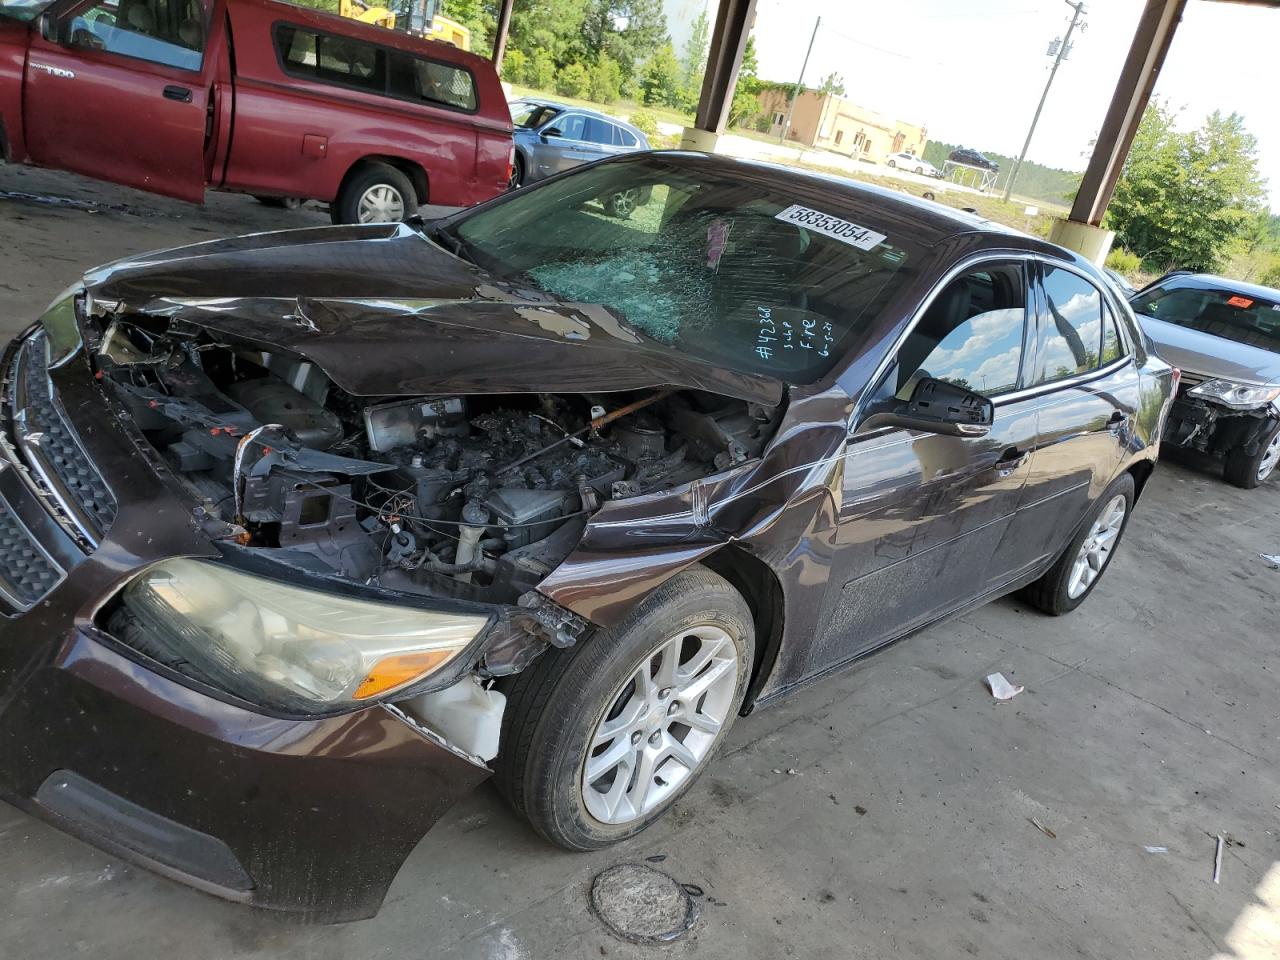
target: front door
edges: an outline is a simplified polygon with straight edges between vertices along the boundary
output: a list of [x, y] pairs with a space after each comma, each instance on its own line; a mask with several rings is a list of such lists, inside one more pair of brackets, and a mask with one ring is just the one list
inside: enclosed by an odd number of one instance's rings
[[542, 134], [546, 139], [546, 147], [540, 153], [540, 166], [545, 163], [545, 175], [558, 173], [600, 158], [602, 154], [598, 146], [587, 139], [589, 118], [583, 114], [567, 113], [555, 118]]
[[859, 420], [909, 397], [917, 381], [927, 376], [950, 381], [991, 397], [997, 406], [993, 427], [984, 438], [961, 438], [889, 428], [851, 434], [844, 457], [837, 553], [833, 561], [823, 634], [809, 668], [816, 672], [865, 653], [936, 618], [978, 596], [1006, 577], [1012, 563], [1004, 539], [1030, 471], [1037, 430], [1036, 406], [1020, 399], [1029, 317], [1026, 273], [1022, 261], [1004, 260], [977, 265], [946, 284], [919, 319], [859, 415]]
[[26, 71], [24, 112], [28, 151], [34, 162], [194, 202], [202, 201], [206, 176], [205, 151], [211, 70], [206, 65], [212, 0], [91, 0], [57, 16], [50, 24], [49, 39], [33, 33]]

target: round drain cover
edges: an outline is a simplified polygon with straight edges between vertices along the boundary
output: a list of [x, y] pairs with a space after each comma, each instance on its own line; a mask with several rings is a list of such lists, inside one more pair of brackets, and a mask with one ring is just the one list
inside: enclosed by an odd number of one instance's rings
[[681, 938], [692, 927], [698, 916], [698, 906], [673, 878], [651, 867], [636, 863], [623, 863], [608, 868], [595, 877], [591, 891], [592, 907], [601, 920], [618, 936], [636, 943], [665, 943]]

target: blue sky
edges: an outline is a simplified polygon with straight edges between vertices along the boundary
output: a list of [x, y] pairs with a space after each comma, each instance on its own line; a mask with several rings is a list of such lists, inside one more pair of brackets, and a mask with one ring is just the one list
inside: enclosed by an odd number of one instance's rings
[[[755, 33], [762, 77], [793, 82], [798, 75], [816, 15], [824, 18], [805, 79], [812, 84], [833, 70], [844, 77], [848, 96], [861, 104], [927, 126], [932, 138], [1017, 155], [1052, 61], [1045, 53], [1049, 42], [1065, 33], [1071, 10], [1058, 0], [758, 0]], [[1280, 107], [1276, 103], [1276, 57], [1280, 42], [1280, 10], [1206, 1], [1191, 0], [1155, 93], [1181, 110], [1185, 126], [1196, 126], [1212, 109], [1240, 112], [1259, 141], [1260, 166], [1269, 183], [1272, 210], [1280, 212]], [[1142, 0], [1097, 0], [1087, 8], [1087, 29], [1074, 37], [1074, 50], [1060, 69], [1028, 157], [1058, 167], [1083, 170], [1091, 141], [1100, 126], [1142, 7]]]

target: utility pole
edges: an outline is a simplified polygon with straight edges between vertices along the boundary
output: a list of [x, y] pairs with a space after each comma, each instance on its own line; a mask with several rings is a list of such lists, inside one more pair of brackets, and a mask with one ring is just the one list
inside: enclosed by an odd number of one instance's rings
[[1010, 173], [1003, 196], [1004, 201], [1009, 200], [1021, 166], [1025, 159], [1039, 119], [1058, 68], [1070, 51], [1072, 34], [1079, 23], [1081, 30], [1085, 29], [1085, 24], [1079, 22], [1085, 12], [1084, 0], [1064, 0], [1073, 10], [1073, 15], [1065, 36], [1056, 52], [1056, 56], [1043, 92], [1033, 117], [1027, 137], [1021, 152]]
[[786, 119], [780, 135], [780, 143], [784, 143], [788, 132], [790, 128], [796, 102], [803, 87], [803, 79], [821, 21], [821, 17], [817, 16], [815, 24], [802, 66], [801, 72], [792, 96]]

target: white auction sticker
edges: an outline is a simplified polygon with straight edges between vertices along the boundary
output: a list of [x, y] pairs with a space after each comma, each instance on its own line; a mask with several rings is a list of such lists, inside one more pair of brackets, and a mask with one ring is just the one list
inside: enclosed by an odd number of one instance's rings
[[777, 214], [775, 218], [833, 238], [865, 251], [872, 249], [887, 239], [885, 235], [877, 233], [854, 223], [801, 205], [792, 205]]

